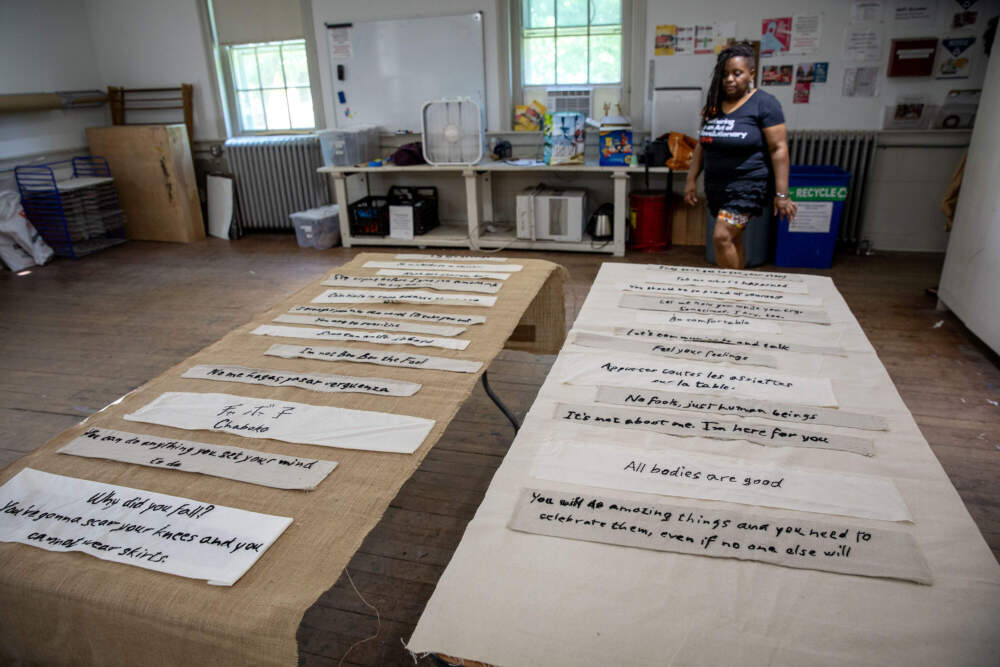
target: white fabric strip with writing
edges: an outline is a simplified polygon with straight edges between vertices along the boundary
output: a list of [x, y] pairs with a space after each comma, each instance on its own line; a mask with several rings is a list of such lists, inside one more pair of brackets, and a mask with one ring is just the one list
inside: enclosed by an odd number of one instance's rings
[[671, 413], [665, 411], [631, 407], [615, 407], [559, 403], [556, 408], [554, 418], [572, 423], [616, 428], [645, 430], [670, 435], [686, 437], [703, 437], [730, 440], [743, 440], [765, 446], [799, 447], [843, 451], [866, 456], [873, 455], [873, 443], [871, 439], [825, 433], [801, 429], [797, 426], [789, 427], [736, 420], [706, 419], [700, 416], [693, 417], [688, 413]]
[[702, 343], [711, 343], [735, 346], [750, 349], [769, 351], [792, 352], [810, 354], [824, 354], [836, 356], [846, 356], [847, 352], [843, 348], [827, 346], [816, 346], [784, 342], [778, 339], [769, 339], [754, 337], [745, 337], [720, 334], [698, 333], [683, 333], [676, 331], [634, 327], [618, 327], [614, 329], [614, 335], [629, 338], [649, 339], [667, 341]]
[[752, 278], [782, 280], [792, 282], [802, 282], [803, 278], [795, 274], [749, 270], [740, 270], [670, 265], [648, 265], [646, 270], [656, 270], [679, 273], [712, 276], [723, 276], [735, 278]]
[[752, 273], [746, 273], [745, 277], [740, 277], [697, 275], [659, 269], [650, 269], [645, 272], [645, 280], [651, 282], [703, 287], [728, 288], [747, 290], [762, 290], [804, 294], [808, 294], [808, 287], [805, 282], [762, 278], [758, 278]]
[[251, 331], [252, 334], [279, 337], [301, 338], [315, 340], [341, 340], [358, 341], [370, 343], [395, 345], [400, 344], [435, 347], [458, 350], [462, 350], [469, 346], [470, 341], [453, 339], [428, 337], [411, 334], [397, 334], [381, 332], [372, 332], [329, 329], [320, 329], [309, 327], [294, 327], [267, 325], [262, 325]]
[[436, 313], [414, 310], [405, 310], [401, 311], [384, 309], [306, 305], [298, 305], [288, 311], [293, 314], [309, 314], [335, 316], [356, 316], [412, 320], [460, 325], [473, 325], [485, 323], [487, 317], [480, 315], [468, 315]]
[[456, 306], [475, 306], [492, 307], [496, 301], [496, 297], [447, 293], [443, 294], [422, 290], [409, 290], [393, 292], [385, 292], [370, 290], [360, 290], [331, 289], [312, 299], [311, 303], [395, 303]]
[[637, 324], [678, 327], [688, 329], [702, 329], [716, 331], [733, 331], [751, 333], [772, 333], [779, 334], [783, 331], [777, 323], [748, 318], [737, 318], [722, 316], [708, 316], [671, 312], [661, 312], [645, 310], [640, 310], [635, 315]]
[[223, 446], [200, 442], [167, 438], [101, 428], [91, 428], [57, 451], [62, 454], [111, 460], [171, 470], [203, 474], [281, 489], [312, 490], [335, 469], [337, 462], [317, 459], [305, 459], [235, 447]]
[[709, 301], [703, 301], [681, 298], [673, 298], [634, 293], [623, 293], [618, 306], [625, 308], [669, 311], [702, 315], [757, 318], [768, 320], [782, 320], [808, 322], [822, 324], [830, 324], [829, 315], [823, 311], [791, 307], [772, 306], [764, 304]]
[[688, 298], [754, 302], [773, 304], [781, 304], [799, 306], [822, 306], [822, 298], [798, 294], [755, 291], [745, 291], [734, 289], [692, 286], [672, 285], [632, 282], [624, 282], [619, 285], [620, 290], [650, 295], [657, 295], [678, 298]]
[[320, 283], [325, 286], [363, 288], [388, 289], [409, 289], [426, 288], [438, 290], [446, 290], [494, 294], [499, 291], [501, 284], [496, 282], [464, 278], [460, 277], [435, 279], [436, 278], [421, 278], [374, 276], [360, 277], [335, 274], [329, 278], [324, 280]]
[[589, 442], [585, 444], [555, 441], [543, 446], [536, 458], [531, 473], [535, 478], [567, 483], [640, 492], [732, 502], [744, 504], [889, 521], [909, 521], [912, 516], [891, 479], [838, 473], [814, 472], [790, 467], [751, 463], [734, 458], [669, 450], [651, 451]]
[[708, 506], [695, 509], [684, 505], [645, 502], [592, 493], [582, 494], [526, 487], [521, 492], [507, 527], [513, 530], [542, 535], [694, 555], [756, 561], [787, 567], [825, 571], [843, 574], [896, 579], [930, 585], [933, 580], [929, 567], [912, 536], [901, 530], [864, 526], [845, 520], [835, 522], [806, 518], [789, 519], [764, 512], [734, 511]]
[[376, 271], [376, 276], [385, 276], [419, 278], [424, 277], [439, 277], [444, 276], [453, 278], [474, 279], [505, 280], [510, 277], [510, 273], [486, 272], [463, 272], [432, 270], [422, 269], [417, 270], [409, 269], [380, 269]]
[[289, 442], [350, 449], [403, 453], [411, 453], [418, 448], [434, 425], [434, 420], [381, 412], [356, 410], [217, 393], [165, 392], [135, 412], [125, 415], [124, 419], [192, 430], [222, 431], [250, 438], [268, 438]]
[[[126, 564], [230, 587], [243, 575], [286, 529], [293, 519], [215, 505], [209, 502], [47, 473], [26, 467], [0, 488], [0, 541], [20, 543], [54, 552], [78, 551], [104, 560]], [[63, 566], [69, 570], [75, 561], [70, 559]]]
[[619, 405], [630, 405], [677, 410], [689, 410], [726, 416], [755, 417], [801, 424], [818, 424], [869, 430], [888, 430], [887, 423], [883, 416], [846, 412], [836, 409], [820, 408], [744, 398], [723, 398], [711, 395], [608, 386], [599, 386], [596, 395], [597, 402]]
[[465, 332], [467, 327], [422, 324], [397, 321], [360, 319], [351, 317], [340, 317], [320, 315], [301, 315], [287, 314], [274, 317], [275, 322], [324, 326], [331, 327], [383, 330], [444, 336], [455, 336]]
[[482, 261], [491, 262], [506, 262], [508, 258], [500, 256], [464, 256], [429, 253], [425, 254], [404, 253], [395, 254], [395, 259], [399, 260], [416, 261], [436, 261], [459, 262], [478, 262]]
[[482, 362], [414, 354], [352, 348], [327, 346], [309, 346], [274, 344], [264, 354], [285, 358], [296, 358], [363, 363], [396, 367], [469, 373], [478, 372], [482, 366]]
[[561, 382], [579, 385], [605, 385], [648, 388], [726, 396], [741, 396], [816, 406], [835, 407], [837, 403], [830, 380], [825, 378], [803, 377], [746, 369], [739, 369], [682, 361], [665, 362], [637, 355], [625, 356], [609, 353], [605, 354], [564, 354], [573, 361], [565, 366], [571, 369]]
[[586, 347], [624, 351], [663, 357], [668, 357], [720, 363], [729, 363], [737, 365], [750, 365], [770, 367], [777, 367], [776, 359], [771, 355], [724, 346], [711, 346], [681, 342], [664, 342], [636, 340], [624, 340], [619, 337], [602, 335], [588, 332], [577, 332], [573, 340], [574, 344]]
[[387, 269], [422, 269], [461, 272], [477, 271], [500, 272], [520, 272], [524, 266], [517, 264], [498, 263], [494, 264], [454, 263], [444, 263], [429, 261], [424, 262], [416, 261], [405, 262], [393, 261], [366, 261], [362, 268]]
[[196, 365], [185, 371], [182, 377], [186, 378], [203, 379], [271, 386], [290, 386], [319, 392], [356, 393], [363, 393], [390, 396], [411, 396], [421, 388], [420, 384], [400, 380], [313, 373], [304, 373], [226, 365]]

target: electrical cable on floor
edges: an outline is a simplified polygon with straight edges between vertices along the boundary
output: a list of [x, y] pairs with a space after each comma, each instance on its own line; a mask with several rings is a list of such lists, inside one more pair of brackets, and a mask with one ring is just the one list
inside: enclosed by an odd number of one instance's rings
[[513, 414], [493, 391], [489, 384], [487, 377], [487, 371], [484, 370], [481, 376], [483, 387], [488, 396], [501, 411], [514, 428], [515, 434], [519, 431], [521, 424]]
[[360, 640], [351, 645], [343, 655], [338, 663], [338, 667], [341, 667], [344, 661], [352, 650], [356, 647], [362, 644], [372, 640], [378, 637], [381, 627], [381, 621], [380, 614], [377, 608], [372, 605], [363, 597], [354, 583], [348, 569], [345, 567], [344, 572], [351, 586], [361, 601], [375, 612], [377, 623], [375, 634], [369, 637]]

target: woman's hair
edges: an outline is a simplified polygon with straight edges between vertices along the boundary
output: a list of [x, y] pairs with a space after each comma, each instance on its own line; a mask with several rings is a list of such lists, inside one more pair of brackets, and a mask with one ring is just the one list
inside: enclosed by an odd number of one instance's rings
[[748, 42], [740, 42], [725, 48], [719, 55], [713, 73], [705, 104], [701, 113], [703, 124], [709, 120], [718, 116], [721, 111], [721, 103], [724, 98], [723, 83], [726, 64], [729, 60], [735, 57], [742, 57], [746, 60], [750, 69], [755, 68], [754, 51], [753, 46]]

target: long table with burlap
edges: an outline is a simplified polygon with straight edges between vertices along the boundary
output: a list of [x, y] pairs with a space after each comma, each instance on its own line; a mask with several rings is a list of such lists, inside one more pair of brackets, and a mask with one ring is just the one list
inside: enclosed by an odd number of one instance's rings
[[[551, 262], [517, 259], [524, 269], [505, 280], [494, 307], [354, 304], [363, 307], [484, 315], [487, 321], [460, 336], [472, 342], [464, 351], [337, 341], [335, 346], [420, 354], [483, 362], [479, 373], [463, 373], [265, 356], [264, 352], [275, 343], [302, 342], [250, 334], [253, 329], [328, 290], [319, 279], [206, 348], [133, 391], [0, 472], [0, 485], [25, 468], [178, 496], [261, 513], [293, 518], [292, 524], [233, 587], [223, 587], [99, 559], [77, 552], [51, 552], [17, 543], [0, 543], [0, 662], [123, 665], [150, 664], [294, 664], [297, 659], [296, 632], [305, 611], [330, 588], [399, 490], [443, 433], [489, 363], [504, 347], [549, 354], [559, 350], [565, 333], [564, 296], [565, 269]], [[267, 439], [251, 440], [219, 432], [191, 431], [123, 420], [124, 416], [168, 391], [226, 393], [431, 418], [437, 422], [417, 451], [411, 455], [310, 446]], [[289, 491], [196, 474], [55, 453], [90, 426], [249, 448], [288, 456], [337, 460], [340, 465], [312, 491]], [[327, 373], [411, 381], [423, 387], [410, 397], [311, 392], [292, 387], [274, 387], [181, 378], [195, 364], [237, 365], [306, 373]], [[362, 254], [331, 272], [360, 276], [375, 276], [375, 270], [361, 267], [369, 260], [392, 261], [392, 254]]]
[[[810, 297], [820, 297], [829, 324], [716, 316], [731, 300], [702, 305], [685, 298], [652, 297], [641, 311], [631, 287], [663, 292], [669, 286], [641, 284], [652, 276], [641, 265], [604, 263], [560, 354], [417, 624], [407, 648], [496, 665], [657, 665], [867, 665], [1000, 665], [1000, 567], [894, 386], [892, 381], [831, 278], [803, 275]], [[692, 340], [770, 338], [798, 346], [798, 351], [774, 351], [775, 368], [714, 363], [713, 383], [725, 384], [735, 377], [784, 373], [797, 384], [828, 381], [837, 402], [793, 396], [784, 403], [838, 407], [833, 412], [884, 418], [887, 431], [810, 424], [812, 431], [871, 439], [873, 456], [802, 446], [764, 446], [747, 438], [715, 439], [701, 431], [686, 436], [627, 427], [625, 417], [613, 424], [566, 420], [568, 403], [577, 414], [609, 412], [596, 384], [628, 386], [636, 397], [650, 396], [644, 370], [693, 368], [688, 361], [664, 356], [672, 351], [668, 336], [681, 331]], [[877, 520], [842, 509], [818, 514], [790, 509], [779, 495], [701, 495], [703, 487], [682, 481], [696, 466], [713, 490], [732, 481], [741, 494], [749, 479], [703, 475], [707, 465], [652, 465], [666, 461], [724, 461], [731, 474], [750, 468], [776, 471], [772, 479], [803, 475], [837, 480], [835, 501], [859, 502], [862, 494], [847, 479], [892, 484], [910, 512], [910, 520]], [[819, 553], [831, 564], [864, 553], [865, 531], [892, 531], [911, 538], [930, 573], [922, 582], [812, 569], [800, 547], [809, 539], [841, 539], [841, 534], [792, 533], [792, 543], [773, 556], [757, 556], [779, 529], [812, 521], [851, 527], [848, 552]], [[739, 525], [741, 544], [704, 541], [674, 547], [701, 527], [720, 533], [730, 525], [713, 522], [732, 515], [755, 519]], [[645, 403], [627, 416], [709, 424], [736, 419], [694, 410], [650, 410]], [[621, 380], [590, 381], [604, 362], [624, 371]], [[660, 395], [681, 384], [663, 373], [655, 377]], [[750, 418], [745, 424], [792, 428], [789, 422]], [[657, 330], [662, 339], [629, 337], [631, 329]], [[660, 347], [641, 354], [628, 351], [639, 339]], [[595, 336], [614, 337], [618, 348], [594, 347]], [[806, 485], [802, 496], [818, 500], [823, 489]], [[636, 527], [651, 529], [632, 538], [614, 536]], [[718, 404], [722, 388], [698, 390]], [[902, 566], [892, 553], [880, 573]], [[752, 313], [762, 308], [745, 299], [739, 308]], [[818, 346], [836, 346], [841, 354], [818, 353]], [[619, 466], [591, 464], [598, 456]], [[716, 344], [715, 350], [754, 350]], [[691, 354], [706, 346], [686, 344]], [[669, 289], [708, 292], [703, 287]], [[763, 385], [752, 398], [765, 399]], [[889, 509], [872, 502], [873, 513]]]

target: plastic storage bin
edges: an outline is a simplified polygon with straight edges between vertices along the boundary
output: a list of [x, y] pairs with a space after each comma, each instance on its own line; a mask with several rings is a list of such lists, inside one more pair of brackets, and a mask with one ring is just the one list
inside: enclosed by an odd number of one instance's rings
[[407, 239], [424, 234], [439, 225], [438, 208], [438, 195], [436, 187], [391, 186], [388, 193], [390, 228], [390, 236]]
[[376, 126], [368, 125], [324, 130], [320, 130], [316, 133], [320, 140], [322, 154], [325, 166], [351, 166], [361, 163], [366, 163], [379, 157], [380, 153], [379, 137]]
[[290, 216], [295, 230], [297, 241], [300, 247], [324, 250], [340, 243], [339, 214], [339, 209], [337, 205], [330, 205], [300, 212], [292, 213]]
[[779, 219], [775, 265], [785, 267], [830, 268], [837, 239], [850, 179], [850, 173], [836, 166], [791, 166], [789, 180], [789, 196], [799, 207], [794, 221]]
[[349, 227], [352, 236], [386, 236], [389, 232], [389, 206], [387, 197], [369, 195], [349, 205]]
[[[776, 234], [774, 217], [772, 213], [772, 206], [773, 196], [769, 196], [765, 203], [763, 212], [760, 216], [751, 218], [742, 236], [745, 249], [745, 267], [759, 266], [768, 263], [774, 254], [774, 241]], [[713, 239], [715, 220], [714, 216], [706, 210], [706, 260], [712, 264], [717, 264]]]
[[631, 228], [630, 246], [633, 250], [644, 251], [656, 251], [668, 249], [671, 245], [672, 231], [670, 222], [667, 216], [667, 195], [661, 191], [640, 191], [629, 194], [629, 220]]

